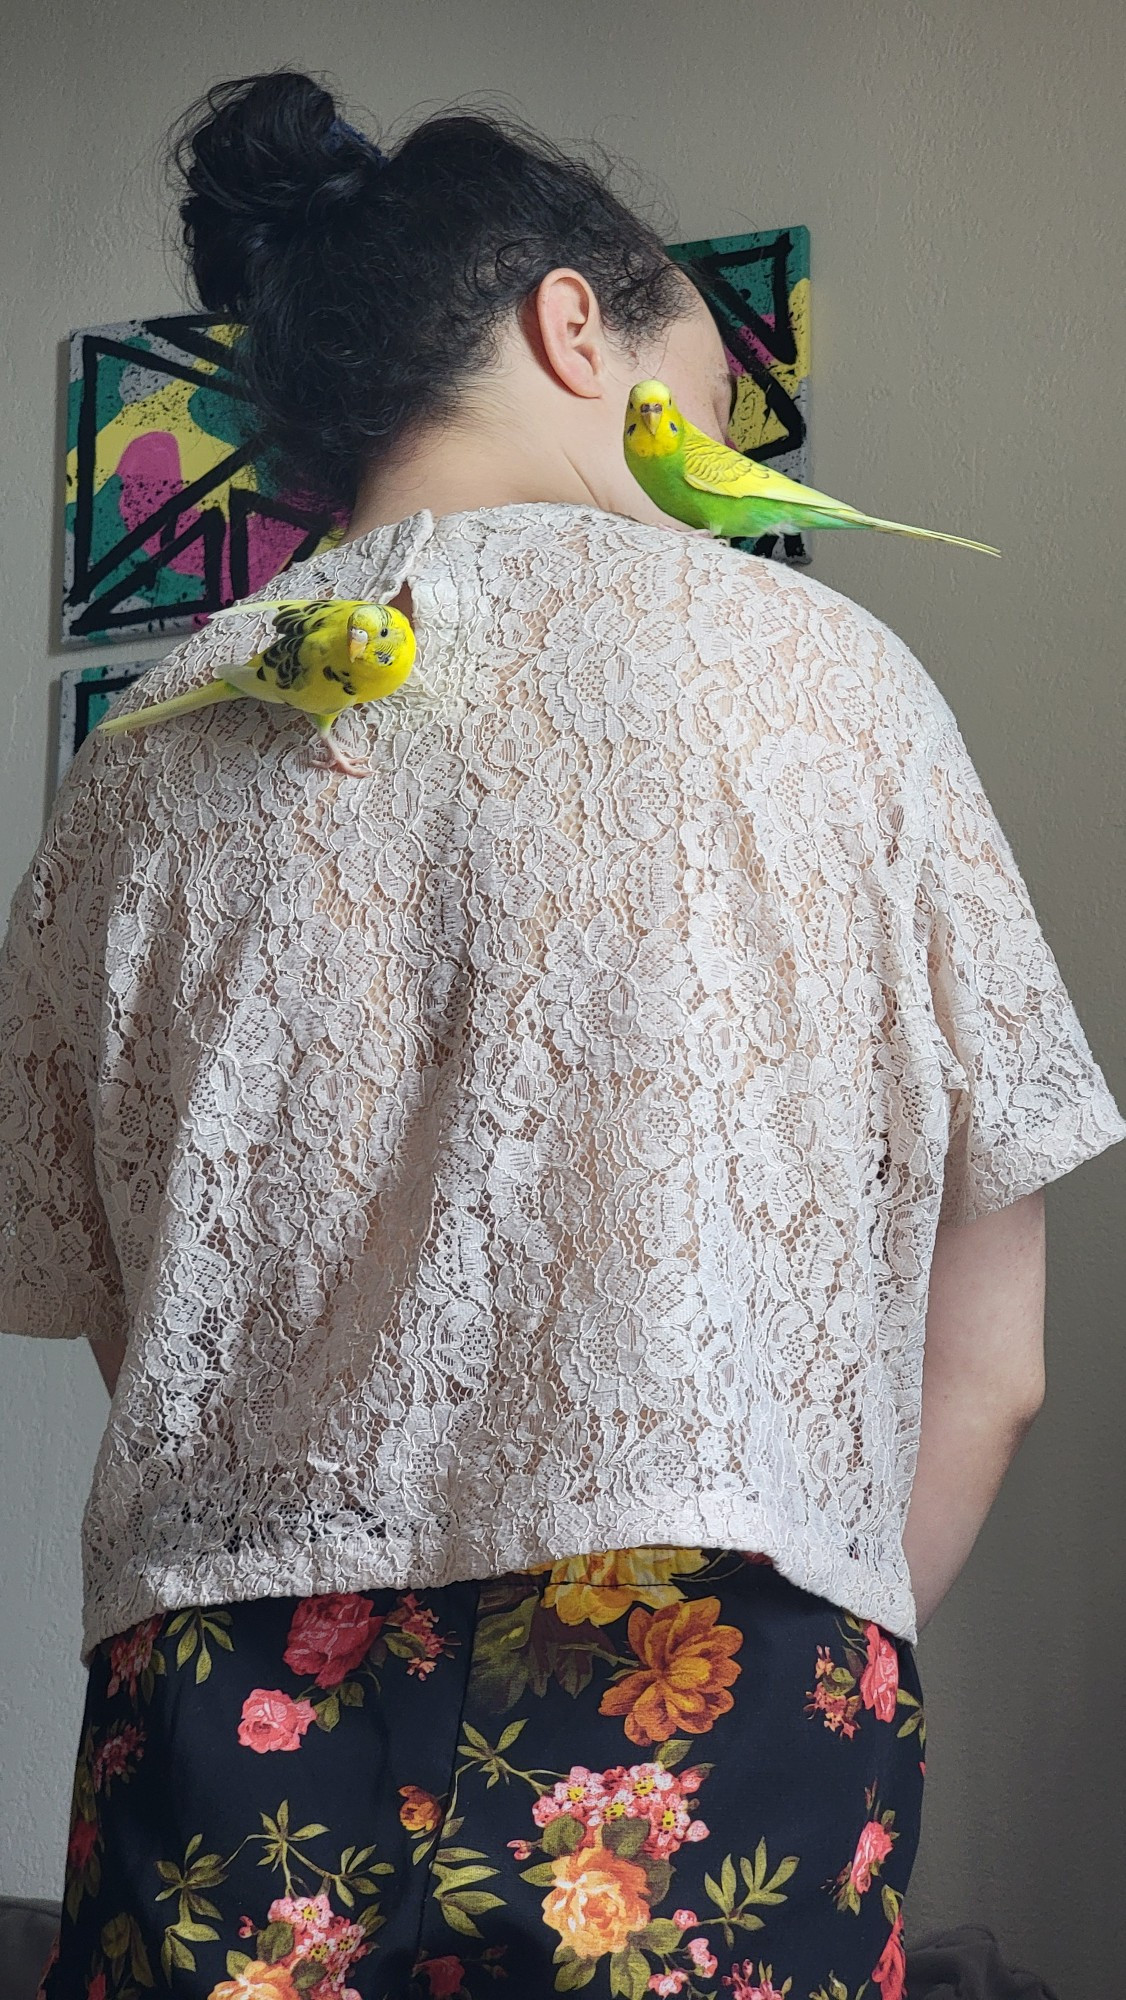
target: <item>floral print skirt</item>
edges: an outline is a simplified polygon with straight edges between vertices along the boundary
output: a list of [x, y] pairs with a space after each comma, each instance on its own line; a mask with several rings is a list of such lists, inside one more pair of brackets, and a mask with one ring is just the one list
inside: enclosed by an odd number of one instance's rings
[[563, 1561], [540, 1570], [410, 1592], [382, 1589], [184, 1609], [145, 1620], [99, 1646], [91, 1663], [75, 1781], [61, 1935], [40, 1987], [41, 2000], [134, 2000], [169, 1991], [187, 2000], [504, 2000], [578, 1991], [637, 2000], [652, 1994], [709, 2000], [904, 2000], [903, 1904], [919, 1838], [925, 1767], [923, 1698], [911, 1644], [786, 1580], [766, 1556], [729, 1551], [644, 1547]]

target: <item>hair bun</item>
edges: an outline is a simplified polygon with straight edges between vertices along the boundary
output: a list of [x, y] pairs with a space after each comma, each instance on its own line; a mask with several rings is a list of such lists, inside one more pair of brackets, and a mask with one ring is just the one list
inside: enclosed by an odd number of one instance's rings
[[197, 294], [205, 310], [245, 315], [254, 300], [258, 272], [294, 237], [326, 222], [331, 211], [346, 208], [368, 192], [385, 159], [379, 148], [339, 117], [333, 96], [305, 74], [284, 71], [229, 81], [213, 87], [189, 115], [173, 157], [188, 190], [179, 209]]

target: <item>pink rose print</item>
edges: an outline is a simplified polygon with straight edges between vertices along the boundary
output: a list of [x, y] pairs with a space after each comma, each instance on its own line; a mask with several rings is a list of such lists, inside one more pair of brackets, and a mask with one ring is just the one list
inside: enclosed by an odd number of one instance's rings
[[[708, 1838], [708, 1827], [702, 1820], [691, 1817], [691, 1802], [702, 1781], [698, 1767], [672, 1773], [654, 1762], [596, 1772], [582, 1766], [573, 1766], [567, 1779], [558, 1782], [532, 1805], [532, 1819], [541, 1828], [562, 1815], [575, 1819], [584, 1827], [582, 1846], [595, 1846], [602, 1825], [625, 1817], [649, 1822], [641, 1852], [670, 1859], [684, 1843], [695, 1843]], [[693, 1924], [698, 1920], [689, 1912]]]
[[683, 1991], [689, 1977], [686, 1971], [678, 1970], [653, 1975], [649, 1978], [647, 1990], [651, 1991], [660, 1996], [674, 1996]]
[[862, 1830], [852, 1862], [849, 1877], [850, 1885], [863, 1895], [871, 1886], [872, 1869], [880, 1864], [892, 1849], [893, 1841], [888, 1831], [879, 1821], [870, 1820]]
[[92, 1779], [95, 1791], [108, 1790], [114, 1777], [129, 1775], [129, 1760], [140, 1755], [144, 1742], [144, 1731], [139, 1724], [126, 1724], [113, 1731], [105, 1740], [94, 1755], [92, 1763]]
[[772, 1983], [772, 1967], [764, 1968], [760, 1960], [758, 1984], [754, 1982], [754, 1962], [746, 1959], [741, 1967], [733, 1964], [731, 1974], [724, 1977], [722, 1984], [732, 1988], [733, 2000], [786, 2000], [793, 1981], [788, 1978], [780, 1989]]
[[688, 1941], [687, 1950], [695, 1968], [706, 1978], [714, 1975], [718, 1966], [718, 1960], [710, 1951], [706, 1938], [700, 1936]]
[[673, 1920], [682, 1931], [692, 1928], [698, 1924], [699, 1919], [695, 1911], [685, 1908], [675, 1910]]
[[111, 1672], [106, 1694], [112, 1696], [127, 1682], [131, 1700], [136, 1698], [138, 1678], [151, 1661], [155, 1640], [160, 1631], [163, 1621], [162, 1615], [157, 1615], [135, 1625], [122, 1635], [111, 1641], [109, 1649]]
[[245, 1699], [237, 1734], [239, 1743], [259, 1753], [274, 1751], [291, 1751], [299, 1748], [303, 1734], [315, 1719], [315, 1710], [307, 1700], [295, 1701], [281, 1690], [254, 1689]]
[[[321, 1892], [315, 1895], [275, 1897], [268, 1910], [268, 1924], [290, 1926], [293, 1940], [289, 1951], [268, 1965], [261, 1961], [261, 1975], [252, 1979], [249, 1967], [232, 1981], [221, 1983], [213, 1992], [223, 2000], [238, 2000], [242, 1992], [238, 1977], [247, 1979], [261, 2000], [287, 2000], [287, 1996], [298, 1995], [298, 2000], [360, 2000], [356, 1990], [344, 1983], [353, 1962], [367, 1955], [371, 1948], [361, 1924], [333, 1911], [327, 1894]], [[253, 1925], [244, 1917], [238, 1935], [253, 1934]]]
[[296, 1674], [313, 1674], [317, 1687], [335, 1687], [361, 1662], [384, 1622], [366, 1597], [353, 1593], [330, 1593], [301, 1600], [294, 1613], [283, 1658]]
[[898, 1684], [898, 1656], [895, 1648], [873, 1621], [865, 1625], [868, 1648], [867, 1664], [860, 1679], [861, 1698], [865, 1707], [873, 1709], [878, 1720], [889, 1722], [895, 1719]]
[[416, 1971], [426, 1973], [431, 2000], [449, 2000], [449, 1996], [458, 1995], [462, 1990], [464, 1978], [464, 1968], [461, 1961], [455, 1956], [447, 1956], [423, 1961], [416, 1967]]
[[872, 1973], [873, 1982], [882, 1987], [881, 2000], [906, 2000], [906, 1957], [903, 1939], [903, 1918], [901, 1910], [897, 1915], [883, 1952]]

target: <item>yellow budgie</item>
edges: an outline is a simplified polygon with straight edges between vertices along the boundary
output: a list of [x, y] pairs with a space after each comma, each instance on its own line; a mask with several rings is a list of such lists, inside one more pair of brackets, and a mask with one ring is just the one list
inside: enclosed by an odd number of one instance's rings
[[415, 632], [404, 614], [391, 606], [362, 601], [331, 599], [298, 599], [248, 602], [214, 614], [217, 619], [275, 611], [275, 637], [244, 665], [224, 668], [205, 686], [100, 723], [97, 728], [108, 733], [126, 732], [227, 699], [253, 697], [303, 710], [315, 720], [334, 767], [351, 775], [367, 775], [369, 766], [344, 754], [332, 737], [332, 726], [344, 709], [384, 697], [400, 685], [411, 672], [416, 652]]
[[827, 495], [792, 480], [703, 433], [683, 417], [665, 384], [654, 379], [635, 384], [628, 399], [623, 441], [627, 464], [642, 487], [663, 513], [722, 538], [753, 539], [766, 534], [797, 534], [805, 530], [829, 528], [869, 528], [966, 547], [996, 556], [1001, 552], [988, 545], [865, 514]]

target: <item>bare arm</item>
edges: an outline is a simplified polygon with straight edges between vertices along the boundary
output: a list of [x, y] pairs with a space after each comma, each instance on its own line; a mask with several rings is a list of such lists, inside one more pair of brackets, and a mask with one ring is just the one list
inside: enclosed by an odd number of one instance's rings
[[114, 1393], [118, 1376], [125, 1356], [126, 1344], [124, 1340], [114, 1340], [99, 1339], [90, 1341], [89, 1345], [110, 1396]]
[[961, 1226], [939, 1225], [931, 1272], [926, 1326], [920, 1447], [904, 1537], [921, 1629], [949, 1590], [967, 1560], [1009, 1466], [1044, 1399], [1045, 1208], [1042, 1189], [1010, 1206]]

